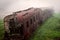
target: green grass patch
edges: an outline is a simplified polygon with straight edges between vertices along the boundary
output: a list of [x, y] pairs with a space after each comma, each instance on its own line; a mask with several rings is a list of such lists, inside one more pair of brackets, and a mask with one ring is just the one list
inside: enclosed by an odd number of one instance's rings
[[55, 37], [60, 37], [60, 17], [59, 19], [60, 15], [60, 14], [54, 14], [54, 16], [50, 18], [41, 26], [36, 30], [30, 40], [54, 40]]
[[4, 27], [3, 20], [0, 20], [0, 40], [2, 40], [4, 36]]

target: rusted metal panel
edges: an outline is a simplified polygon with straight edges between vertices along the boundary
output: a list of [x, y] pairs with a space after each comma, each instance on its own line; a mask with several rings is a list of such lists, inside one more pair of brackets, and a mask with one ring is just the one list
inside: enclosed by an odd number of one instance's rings
[[[40, 8], [31, 8], [26, 10], [23, 10], [23, 11], [18, 11], [18, 12], [15, 12], [12, 14], [5, 17], [4, 19], [4, 24], [6, 25], [4, 27], [5, 27], [6, 34], [5, 35], [8, 34], [8, 37], [6, 36], [7, 39], [9, 39], [9, 40], [28, 40], [31, 35], [40, 24], [42, 24], [43, 21], [45, 21], [48, 17], [47, 15], [51, 15], [46, 13], [44, 13], [44, 11], [42, 11]], [[12, 22], [10, 22], [12, 20]], [[12, 24], [10, 25], [10, 24]], [[50, 16], [49, 17], [50, 17]], [[13, 19], [13, 20], [12, 19]], [[17, 34], [18, 34], [18, 35]], [[8, 38], [9, 37], [9, 38]]]

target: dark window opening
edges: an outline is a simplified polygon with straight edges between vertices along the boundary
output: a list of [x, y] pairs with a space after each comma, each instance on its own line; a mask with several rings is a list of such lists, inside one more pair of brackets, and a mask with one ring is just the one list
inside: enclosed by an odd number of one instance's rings
[[15, 24], [14, 19], [10, 19], [9, 23], [9, 27], [15, 27]]
[[10, 34], [14, 33], [13, 29], [12, 28], [8, 28], [10, 29]]
[[20, 34], [23, 35], [23, 31], [24, 25], [22, 23], [19, 29], [20, 30]]
[[15, 31], [15, 33], [19, 33], [20, 28], [16, 28]]
[[30, 24], [32, 24], [32, 19], [30, 19]]
[[14, 19], [10, 19], [9, 23], [9, 27], [10, 33], [11, 34], [15, 33], [15, 28], [14, 30], [15, 24], [15, 23]]
[[24, 25], [22, 24], [18, 25], [18, 27], [16, 26], [15, 28], [15, 23], [14, 19], [10, 19], [9, 24], [9, 26], [10, 34], [14, 34], [18, 33], [22, 35], [23, 35], [23, 29]]
[[33, 21], [35, 21], [35, 17], [33, 17]]
[[29, 22], [27, 20], [26, 25], [28, 28], [29, 26]]

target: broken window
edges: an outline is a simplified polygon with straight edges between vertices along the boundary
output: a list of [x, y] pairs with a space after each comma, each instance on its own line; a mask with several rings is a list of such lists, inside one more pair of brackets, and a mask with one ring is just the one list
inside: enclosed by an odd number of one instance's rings
[[35, 21], [35, 15], [33, 18], [33, 21]]
[[29, 22], [27, 20], [26, 25], [28, 28], [29, 26]]
[[10, 19], [9, 23], [9, 27], [15, 27], [15, 24], [14, 19]]
[[32, 19], [30, 19], [30, 24], [32, 24]]
[[21, 24], [20, 29], [19, 27], [20, 33], [22, 36], [23, 34], [24, 24]]

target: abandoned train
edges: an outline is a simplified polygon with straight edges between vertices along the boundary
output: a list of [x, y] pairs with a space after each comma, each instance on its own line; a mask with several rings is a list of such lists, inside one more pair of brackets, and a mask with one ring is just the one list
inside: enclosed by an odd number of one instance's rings
[[[44, 11], [43, 11], [39, 8], [31, 8], [24, 10], [16, 12], [15, 12], [12, 14], [5, 17], [4, 20], [5, 33], [5, 37], [4, 40], [28, 40], [28, 39], [35, 30], [41, 23], [42, 25], [43, 20], [44, 21], [51, 16], [52, 16], [52, 13], [44, 13]], [[49, 15], [49, 16], [48, 17], [48, 15]]]

